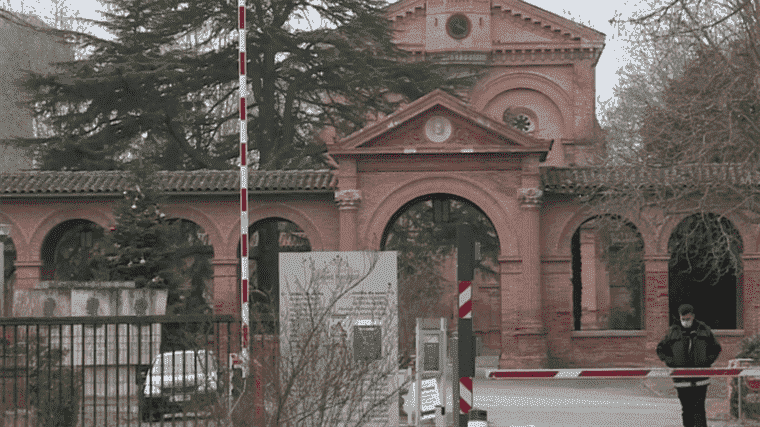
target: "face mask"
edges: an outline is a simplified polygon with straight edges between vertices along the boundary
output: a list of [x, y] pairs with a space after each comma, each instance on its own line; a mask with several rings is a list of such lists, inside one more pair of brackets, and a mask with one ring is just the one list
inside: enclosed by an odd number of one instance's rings
[[693, 320], [685, 321], [682, 320], [681, 323], [684, 328], [690, 328], [692, 326], [693, 322]]

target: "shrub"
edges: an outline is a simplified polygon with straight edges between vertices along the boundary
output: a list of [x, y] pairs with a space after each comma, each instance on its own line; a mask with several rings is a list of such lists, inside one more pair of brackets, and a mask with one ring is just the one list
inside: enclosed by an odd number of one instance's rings
[[[742, 404], [742, 413], [743, 417], [755, 419], [760, 418], [760, 401], [758, 393], [750, 392], [750, 388], [747, 384], [746, 378], [744, 376], [741, 390]], [[736, 358], [748, 358], [754, 360], [751, 364], [756, 366], [760, 365], [760, 334], [743, 339]], [[738, 417], [738, 380], [735, 378], [731, 380], [732, 384], [732, 390], [730, 398], [730, 407], [731, 413], [734, 417]]]
[[62, 364], [63, 352], [56, 348], [44, 348], [40, 345], [41, 349], [29, 352], [35, 363], [31, 364], [31, 371], [29, 375], [29, 404], [32, 405], [37, 427], [75, 427], [77, 423], [77, 417], [81, 392], [80, 380], [81, 376], [71, 368]]

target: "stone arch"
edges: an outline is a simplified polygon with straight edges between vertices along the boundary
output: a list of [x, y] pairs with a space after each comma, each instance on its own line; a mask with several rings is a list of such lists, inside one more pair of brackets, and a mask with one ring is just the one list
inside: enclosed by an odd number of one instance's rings
[[40, 267], [40, 280], [92, 280], [92, 272], [87, 265], [87, 259], [103, 240], [107, 228], [87, 219], [76, 218], [64, 221], [58, 224], [47, 233], [40, 247], [40, 259], [43, 263]]
[[461, 177], [456, 178], [446, 175], [432, 175], [405, 183], [383, 198], [382, 202], [370, 213], [368, 221], [361, 225], [360, 236], [361, 241], [360, 246], [370, 250], [379, 250], [384, 231], [395, 213], [410, 201], [429, 194], [435, 194], [444, 192], [464, 199], [476, 206], [490, 219], [496, 230], [501, 250], [501, 256], [519, 257], [519, 245], [513, 229], [508, 221], [516, 216], [508, 205], [500, 202], [496, 197], [481, 188], [477, 183]]
[[[598, 216], [587, 209], [583, 209], [573, 214], [565, 223], [556, 239], [548, 239], [546, 240], [556, 242], [556, 246], [549, 248], [549, 252], [558, 256], [570, 256], [571, 241], [574, 233], [582, 224], [596, 216]], [[621, 219], [632, 224], [636, 229], [644, 241], [644, 245], [645, 255], [649, 254], [647, 248], [655, 247], [655, 236], [648, 232], [647, 228], [643, 227], [639, 222], [632, 220], [627, 216], [620, 215]]]
[[562, 121], [559, 125], [562, 129], [567, 123], [572, 123], [573, 111], [573, 104], [570, 97], [564, 89], [553, 81], [542, 75], [528, 72], [513, 73], [503, 74], [490, 79], [484, 79], [471, 90], [471, 106], [478, 111], [483, 111], [491, 101], [500, 94], [510, 90], [521, 89], [528, 89], [536, 91], [550, 99], [560, 111]]
[[[669, 221], [663, 231], [667, 231], [666, 252], [668, 256], [668, 303], [670, 319], [677, 320], [678, 316], [677, 307], [683, 303], [689, 303], [694, 306], [696, 315], [713, 329], [742, 329], [744, 321], [742, 307], [744, 299], [743, 266], [743, 256], [746, 251], [744, 244], [745, 239], [735, 221], [728, 215], [723, 216], [708, 211], [706, 224], [699, 220], [700, 213], [681, 215], [673, 228], [673, 221]], [[715, 252], [702, 245], [710, 242], [713, 225], [721, 222], [721, 228], [733, 237], [729, 242], [730, 246], [726, 252]]]
[[74, 209], [70, 210], [58, 209], [52, 212], [43, 219], [36, 228], [23, 251], [19, 250], [17, 261], [40, 261], [42, 245], [45, 238], [52, 229], [63, 222], [71, 220], [85, 220], [90, 221], [98, 225], [107, 231], [114, 222], [112, 215], [103, 212], [95, 208], [87, 207], [80, 209]]
[[645, 243], [642, 235], [637, 226], [625, 217], [617, 215], [584, 215], [582, 221], [571, 229], [569, 247], [571, 253], [573, 326], [574, 330], [615, 329], [644, 329], [644, 255]]
[[[738, 216], [732, 213], [721, 215], [726, 218], [738, 232], [743, 244], [743, 253], [753, 253], [760, 245], [760, 235], [755, 235], [753, 226], [745, 222]], [[673, 216], [667, 219], [660, 228], [655, 241], [656, 247], [659, 254], [668, 254], [668, 245], [670, 237], [681, 222], [693, 214], [682, 214], [684, 215]], [[718, 212], [714, 214], [721, 216]], [[752, 248], [750, 245], [756, 245]]]
[[[299, 210], [283, 204], [278, 203], [276, 204], [264, 204], [256, 207], [248, 212], [248, 227], [257, 222], [269, 218], [281, 218], [289, 221], [295, 224], [305, 232], [310, 243], [313, 251], [323, 251], [325, 238], [320, 230], [311, 219], [310, 217]], [[236, 251], [239, 244], [240, 236], [240, 230], [239, 223], [236, 223], [232, 230], [228, 233], [227, 242], [239, 242], [233, 248], [232, 245], [226, 245], [224, 252], [226, 258], [237, 258]], [[216, 257], [221, 257], [222, 253], [220, 249], [220, 254]]]
[[229, 242], [224, 240], [217, 224], [209, 216], [198, 209], [188, 205], [184, 205], [180, 207], [174, 206], [162, 207], [162, 211], [169, 217], [179, 219], [190, 221], [203, 228], [204, 231], [208, 237], [208, 242], [214, 249], [215, 253]]

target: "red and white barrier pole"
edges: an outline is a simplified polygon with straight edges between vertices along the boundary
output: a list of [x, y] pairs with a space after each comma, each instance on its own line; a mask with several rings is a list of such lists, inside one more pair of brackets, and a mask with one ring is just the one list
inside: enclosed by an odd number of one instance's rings
[[239, 85], [240, 109], [239, 113], [240, 125], [239, 129], [240, 137], [240, 214], [241, 236], [240, 242], [241, 266], [241, 356], [243, 368], [242, 373], [243, 378], [247, 377], [249, 365], [249, 334], [250, 320], [248, 302], [248, 218], [247, 211], [248, 197], [247, 193], [248, 187], [247, 180], [248, 176], [247, 157], [247, 119], [246, 100], [247, 88], [246, 65], [246, 31], [245, 27], [246, 17], [246, 7], [245, 0], [238, 0], [239, 65]]
[[486, 370], [486, 379], [495, 379], [514, 380], [521, 379], [531, 380], [540, 379], [574, 379], [583, 378], [606, 379], [639, 378], [678, 378], [701, 377], [727, 377], [760, 376], [760, 368], [753, 367], [751, 368], [654, 368], [650, 369], [628, 368], [593, 369], [566, 369], [544, 370], [539, 369], [531, 370]]
[[454, 416], [458, 416], [458, 420], [454, 424], [461, 427], [467, 426], [470, 411], [473, 407], [473, 379], [475, 375], [475, 364], [474, 341], [472, 323], [472, 282], [474, 275], [474, 239], [472, 226], [465, 224], [458, 224], [456, 228], [457, 254], [457, 274], [459, 298], [459, 312], [457, 329], [458, 335], [458, 344], [459, 408], [459, 412], [454, 412]]

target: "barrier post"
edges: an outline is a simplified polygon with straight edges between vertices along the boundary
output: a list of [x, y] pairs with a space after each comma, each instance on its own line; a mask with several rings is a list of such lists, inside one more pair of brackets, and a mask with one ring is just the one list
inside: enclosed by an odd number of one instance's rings
[[460, 384], [459, 417], [459, 426], [467, 426], [469, 412], [473, 405], [473, 379], [475, 375], [475, 357], [473, 345], [472, 312], [472, 281], [474, 274], [474, 239], [472, 226], [465, 224], [457, 224], [456, 229], [457, 255], [457, 273], [459, 297], [458, 338], [458, 357], [459, 371], [458, 375]]
[[454, 330], [452, 333], [451, 343], [452, 363], [452, 374], [451, 378], [452, 392], [452, 419], [454, 427], [460, 427], [460, 421], [459, 412], [457, 409], [457, 405], [460, 399], [459, 370], [458, 345], [458, 331]]

